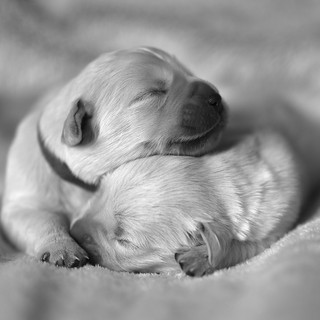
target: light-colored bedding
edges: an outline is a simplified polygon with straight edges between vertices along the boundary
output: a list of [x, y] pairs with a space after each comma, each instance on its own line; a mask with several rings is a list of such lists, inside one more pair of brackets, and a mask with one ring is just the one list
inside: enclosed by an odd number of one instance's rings
[[[149, 1], [145, 0], [129, 1], [78, 0], [32, 1], [2, 0], [0, 6], [0, 190], [2, 192], [5, 157], [15, 126], [38, 96], [46, 89], [69, 78], [101, 52], [140, 45], [156, 46], [173, 53], [199, 76], [214, 82], [230, 105], [231, 111], [257, 101], [264, 105], [279, 97], [299, 108], [320, 125], [320, 3], [316, 1], [259, 1], [249, 0]], [[89, 266], [73, 270], [62, 269], [38, 262], [31, 258], [11, 250], [0, 238], [0, 319], [169, 319], [288, 319], [320, 319], [320, 207], [314, 204], [310, 217], [264, 253], [246, 263], [201, 279], [194, 279], [177, 275], [139, 275], [112, 272], [106, 269]]]

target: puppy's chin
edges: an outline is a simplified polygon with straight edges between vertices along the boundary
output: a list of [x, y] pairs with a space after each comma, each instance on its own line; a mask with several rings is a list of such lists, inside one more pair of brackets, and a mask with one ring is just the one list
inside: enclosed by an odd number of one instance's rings
[[171, 155], [195, 156], [200, 156], [209, 153], [215, 149], [219, 142], [221, 137], [222, 131], [218, 132], [214, 129], [201, 136], [193, 139], [182, 141], [171, 141], [167, 144], [165, 153]]
[[219, 116], [220, 116], [216, 124], [210, 129], [202, 134], [195, 136], [183, 136], [179, 138], [173, 139], [168, 141], [166, 145], [165, 150], [163, 154], [175, 155], [194, 156], [200, 156], [209, 153], [214, 150], [217, 146], [224, 131], [227, 121], [227, 107], [225, 103], [223, 103], [223, 108]]
[[144, 157], [152, 156], [157, 155], [168, 155], [191, 156], [201, 156], [209, 153], [216, 149], [217, 145], [219, 144], [220, 140], [225, 128], [227, 120], [227, 112], [225, 111], [221, 115], [219, 120], [213, 127], [202, 134], [199, 134], [194, 136], [190, 136], [182, 134], [174, 138], [170, 138], [160, 139], [156, 141], [148, 141], [143, 144], [144, 152]]

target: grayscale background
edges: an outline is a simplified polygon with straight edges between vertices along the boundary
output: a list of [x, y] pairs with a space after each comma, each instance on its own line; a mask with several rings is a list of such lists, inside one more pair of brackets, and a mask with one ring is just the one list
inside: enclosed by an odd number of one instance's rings
[[[198, 76], [214, 83], [232, 109], [256, 100], [267, 102], [269, 98], [280, 97], [288, 101], [320, 123], [320, 1], [314, 0], [241, 0], [157, 0], [121, 0], [0, 0], [0, 194], [2, 193], [6, 154], [16, 126], [37, 99], [47, 90], [66, 81], [79, 72], [87, 63], [106, 51], [143, 45], [156, 46], [173, 54]], [[45, 265], [21, 254], [13, 253], [0, 241], [0, 319], [78, 319], [224, 319], [320, 319], [320, 273], [320, 222], [304, 225], [293, 232], [271, 252], [249, 264], [202, 279], [194, 279], [149, 275], [121, 274], [87, 266], [78, 270], [64, 270]]]

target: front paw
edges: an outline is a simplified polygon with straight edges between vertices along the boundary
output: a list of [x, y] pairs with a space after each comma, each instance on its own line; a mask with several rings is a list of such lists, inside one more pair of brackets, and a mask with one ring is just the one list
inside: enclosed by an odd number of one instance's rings
[[73, 239], [66, 239], [52, 242], [44, 247], [38, 255], [38, 257], [41, 261], [50, 263], [60, 267], [74, 268], [80, 267], [86, 264], [89, 259], [87, 254], [85, 250], [80, 247]]
[[199, 246], [188, 248], [183, 248], [177, 251], [175, 255], [175, 259], [179, 264], [181, 268], [188, 276], [197, 277], [201, 277], [205, 275], [211, 274], [214, 272], [215, 268], [210, 264], [207, 249], [205, 245], [199, 245]]

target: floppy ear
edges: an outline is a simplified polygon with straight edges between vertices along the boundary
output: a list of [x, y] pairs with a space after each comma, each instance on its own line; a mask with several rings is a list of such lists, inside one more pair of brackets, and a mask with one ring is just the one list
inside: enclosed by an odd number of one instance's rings
[[92, 142], [95, 136], [91, 121], [92, 115], [92, 106], [88, 103], [84, 101], [80, 98], [74, 103], [64, 123], [62, 135], [62, 142], [71, 147], [79, 145], [83, 145]]
[[221, 254], [221, 246], [220, 242], [218, 238], [207, 223], [200, 223], [199, 228], [200, 235], [206, 246], [208, 251], [208, 260], [209, 262], [212, 266], [216, 266], [214, 262], [216, 257]]

